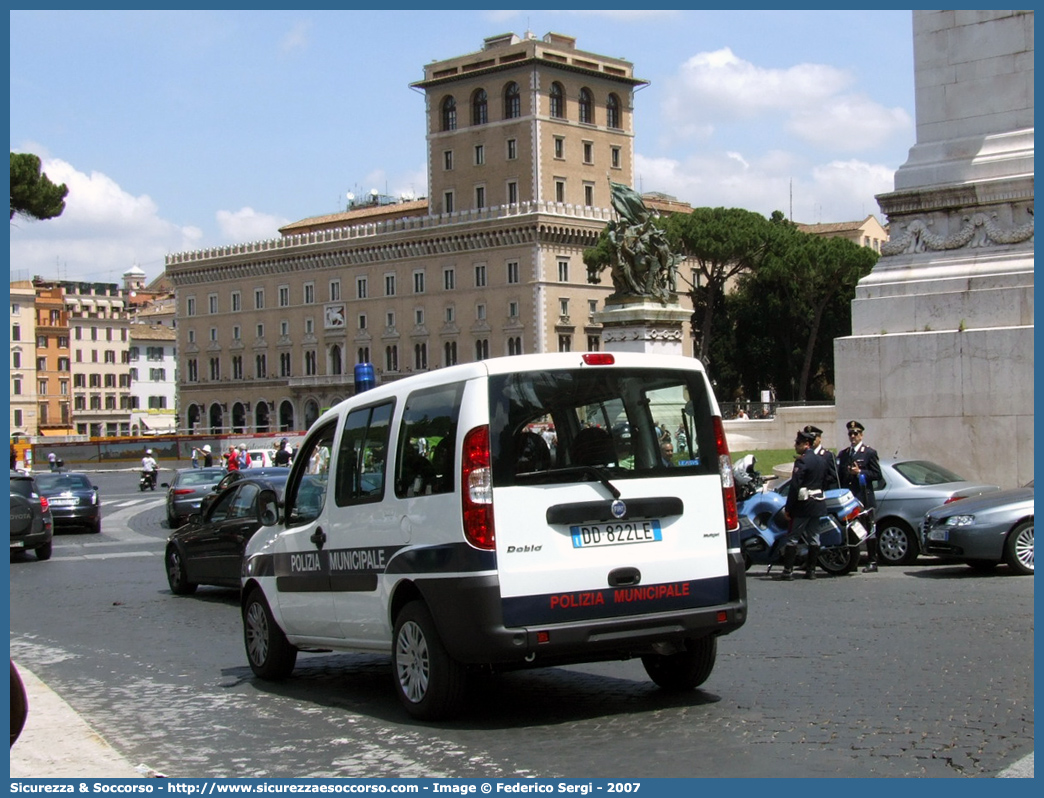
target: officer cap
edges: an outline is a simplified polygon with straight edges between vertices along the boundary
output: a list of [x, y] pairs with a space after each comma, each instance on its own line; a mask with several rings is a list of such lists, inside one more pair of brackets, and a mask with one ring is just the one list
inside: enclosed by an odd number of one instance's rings
[[860, 421], [852, 420], [847, 423], [846, 427], [850, 431], [856, 431], [862, 433], [865, 429], [864, 425], [859, 422]]
[[816, 436], [820, 436], [823, 434], [823, 430], [813, 425], [806, 425], [803, 430], [804, 432], [812, 434]]
[[810, 444], [814, 442], [816, 435], [806, 430], [798, 430], [796, 437], [795, 442], [803, 441]]

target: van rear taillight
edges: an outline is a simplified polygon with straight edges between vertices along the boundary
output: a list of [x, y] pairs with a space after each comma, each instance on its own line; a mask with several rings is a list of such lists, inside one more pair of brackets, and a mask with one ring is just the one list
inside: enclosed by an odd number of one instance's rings
[[583, 362], [587, 365], [615, 365], [615, 356], [611, 353], [597, 352], [595, 353], [586, 353], [582, 355]]
[[477, 548], [491, 550], [495, 549], [495, 535], [493, 515], [493, 504], [488, 425], [471, 429], [466, 435], [463, 443], [461, 489], [464, 533], [467, 541]]
[[726, 529], [732, 531], [739, 528], [739, 521], [731, 459], [721, 417], [716, 415], [713, 419], [713, 425], [717, 450], [719, 471], [723, 493], [724, 513]]

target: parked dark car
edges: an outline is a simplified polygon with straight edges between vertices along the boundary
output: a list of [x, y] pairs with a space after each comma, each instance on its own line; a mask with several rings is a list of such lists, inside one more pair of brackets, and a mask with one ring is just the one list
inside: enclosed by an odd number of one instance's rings
[[88, 474], [80, 472], [54, 472], [38, 474], [35, 478], [39, 490], [48, 500], [55, 528], [72, 527], [84, 527], [93, 533], [101, 532], [101, 516], [100, 501], [97, 486], [93, 485]]
[[[968, 481], [943, 466], [927, 460], [882, 458], [880, 462], [882, 478], [874, 482], [876, 505], [876, 530], [878, 541], [878, 559], [882, 565], [905, 565], [915, 561], [920, 552], [920, 530], [924, 515], [931, 507], [964, 499], [971, 496], [1000, 490], [999, 486]], [[789, 479], [773, 487], [775, 491], [785, 493], [789, 488]]]
[[260, 478], [271, 479], [278, 484], [285, 482], [290, 472], [290, 467], [261, 466], [244, 470], [237, 470], [228, 472], [211, 488], [212, 492], [203, 498], [200, 508], [200, 513], [205, 513], [206, 509], [211, 505], [219, 493], [229, 486], [242, 479], [256, 479]]
[[211, 489], [226, 473], [224, 468], [215, 466], [195, 469], [191, 468], [179, 469], [170, 482], [161, 483], [162, 487], [167, 488], [166, 501], [166, 514], [168, 526], [173, 529], [181, 525], [191, 515], [199, 512], [203, 497], [211, 493]]
[[262, 490], [274, 490], [280, 500], [288, 475], [273, 475], [266, 478], [244, 478], [238, 480], [220, 492], [202, 515], [192, 515], [187, 524], [169, 535], [164, 559], [168, 583], [173, 594], [180, 595], [192, 594], [200, 584], [237, 588], [240, 584], [242, 555], [247, 542], [260, 527], [258, 519], [258, 499]]
[[960, 559], [976, 570], [989, 571], [1001, 562], [1006, 563], [1012, 572], [1022, 575], [1034, 575], [1034, 490], [1032, 479], [1026, 486], [1016, 489], [999, 491], [932, 508], [925, 516], [922, 528], [922, 549], [928, 554]]
[[11, 508], [10, 545], [12, 551], [33, 549], [38, 560], [47, 560], [52, 556], [53, 522], [47, 498], [41, 495], [33, 477], [26, 473], [11, 471], [10, 476]]

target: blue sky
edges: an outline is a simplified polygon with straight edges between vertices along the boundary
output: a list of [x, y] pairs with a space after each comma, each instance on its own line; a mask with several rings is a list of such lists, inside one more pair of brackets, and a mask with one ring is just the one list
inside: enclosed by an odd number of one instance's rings
[[279, 225], [344, 209], [347, 191], [426, 195], [424, 98], [408, 84], [423, 77], [422, 64], [481, 49], [483, 38], [507, 32], [575, 35], [578, 49], [629, 59], [649, 85], [636, 93], [636, 185], [642, 191], [663, 191], [695, 205], [744, 207], [767, 215], [777, 209], [803, 222], [852, 220], [880, 213], [873, 195], [892, 190], [894, 174], [915, 142], [912, 35], [910, 11], [345, 11], [11, 11], [10, 147], [40, 155], [48, 176], [71, 187], [65, 213], [57, 220], [34, 222], [16, 219], [11, 225], [11, 277], [115, 281], [134, 263], [156, 278], [168, 253], [277, 237]]

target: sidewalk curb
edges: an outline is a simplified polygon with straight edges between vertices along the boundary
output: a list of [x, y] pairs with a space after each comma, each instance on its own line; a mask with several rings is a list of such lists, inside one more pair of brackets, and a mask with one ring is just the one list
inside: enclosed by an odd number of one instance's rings
[[74, 709], [23, 665], [15, 663], [28, 695], [29, 712], [22, 733], [10, 750], [10, 778], [66, 778], [85, 777], [108, 778], [143, 778], [153, 774], [146, 768], [134, 766], [112, 748], [104, 738], [84, 721]]

